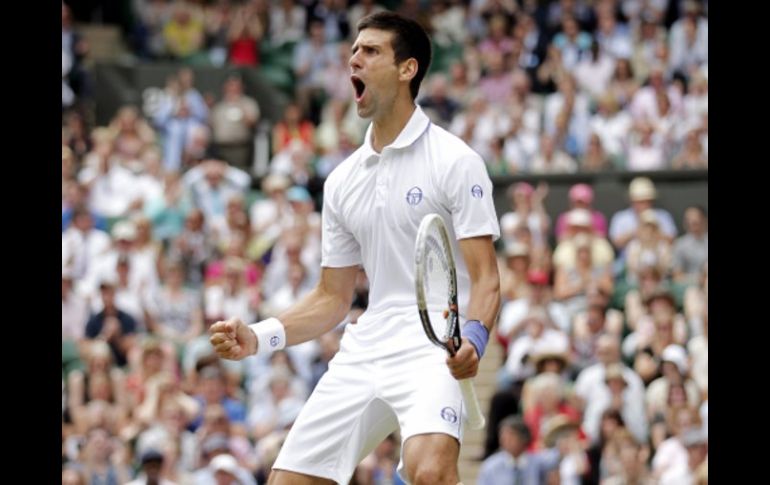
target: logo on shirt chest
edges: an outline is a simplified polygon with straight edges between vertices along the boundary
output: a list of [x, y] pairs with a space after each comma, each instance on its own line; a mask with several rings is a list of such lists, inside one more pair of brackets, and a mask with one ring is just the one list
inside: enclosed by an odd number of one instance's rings
[[406, 195], [406, 200], [408, 204], [412, 206], [416, 206], [422, 201], [423, 197], [423, 192], [419, 187], [415, 186], [410, 189], [409, 190]]

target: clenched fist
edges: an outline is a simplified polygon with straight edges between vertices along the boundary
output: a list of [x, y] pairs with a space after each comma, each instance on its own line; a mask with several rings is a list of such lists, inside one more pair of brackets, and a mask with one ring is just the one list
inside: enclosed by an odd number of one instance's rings
[[215, 351], [220, 357], [231, 360], [240, 360], [256, 353], [258, 344], [257, 337], [251, 329], [238, 318], [232, 318], [227, 320], [217, 322], [210, 327], [210, 341]]

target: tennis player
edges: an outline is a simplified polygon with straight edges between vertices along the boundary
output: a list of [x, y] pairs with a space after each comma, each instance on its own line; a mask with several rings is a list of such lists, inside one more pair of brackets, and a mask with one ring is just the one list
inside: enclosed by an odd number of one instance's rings
[[[325, 182], [322, 215], [322, 273], [316, 289], [278, 317], [247, 325], [236, 318], [216, 323], [210, 329], [212, 345], [222, 358], [239, 359], [258, 353], [267, 353], [316, 338], [342, 322], [351, 306], [358, 266], [362, 264], [370, 281], [369, 307], [356, 323], [346, 326], [340, 348], [294, 424], [273, 467], [269, 484], [295, 484], [348, 483], [358, 463], [385, 437], [400, 427], [403, 442], [398, 472], [408, 483], [427, 485], [458, 484], [457, 462], [462, 434], [463, 406], [458, 380], [475, 376], [500, 306], [499, 282], [493, 240], [500, 236], [492, 195], [492, 185], [481, 157], [458, 138], [432, 123], [414, 101], [431, 60], [431, 43], [425, 31], [415, 22], [388, 11], [362, 18], [349, 62], [358, 115], [372, 119], [362, 146], [332, 172]], [[448, 226], [457, 262], [459, 303], [463, 339], [459, 350], [453, 358], [429, 342], [421, 326], [416, 304], [413, 256], [417, 231], [423, 216], [438, 212]]]

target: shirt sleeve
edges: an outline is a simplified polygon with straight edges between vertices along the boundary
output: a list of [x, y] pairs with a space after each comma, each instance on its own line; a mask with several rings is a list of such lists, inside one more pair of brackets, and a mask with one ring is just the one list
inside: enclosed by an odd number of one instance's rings
[[491, 235], [495, 241], [500, 237], [500, 230], [493, 199], [493, 186], [483, 161], [478, 155], [468, 155], [459, 158], [443, 176], [443, 188], [447, 198], [457, 239]]

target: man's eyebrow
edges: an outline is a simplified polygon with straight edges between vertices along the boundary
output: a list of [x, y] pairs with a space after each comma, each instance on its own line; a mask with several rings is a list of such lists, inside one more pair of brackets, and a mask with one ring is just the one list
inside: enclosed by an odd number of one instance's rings
[[381, 48], [381, 45], [377, 43], [371, 42], [363, 42], [359, 43], [355, 43], [352, 48], [352, 53], [356, 53], [361, 47], [380, 48]]

